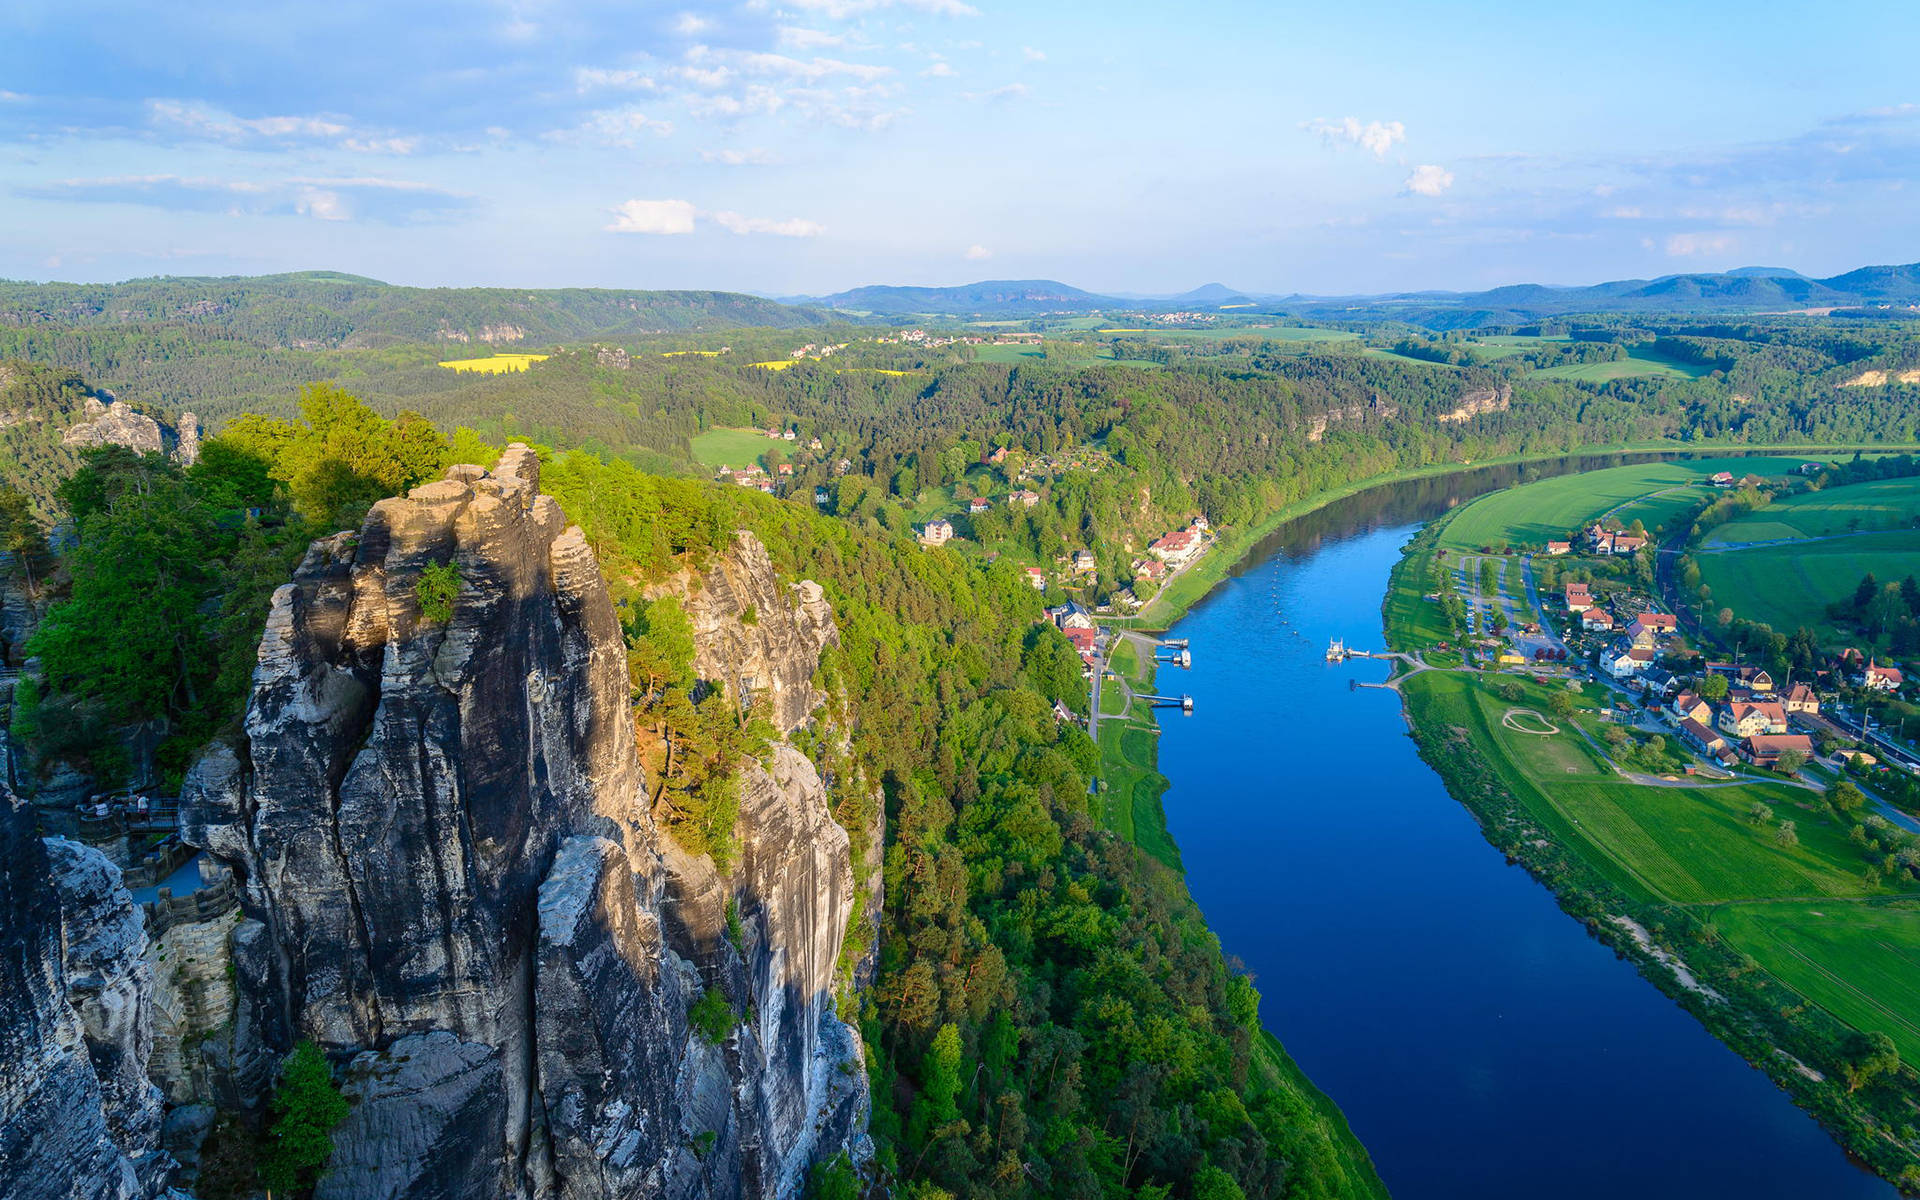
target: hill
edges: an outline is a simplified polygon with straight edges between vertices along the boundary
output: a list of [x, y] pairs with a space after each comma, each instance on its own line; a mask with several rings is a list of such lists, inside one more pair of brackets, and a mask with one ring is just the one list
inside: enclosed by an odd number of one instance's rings
[[20, 362], [0, 360], [0, 479], [27, 494], [40, 518], [51, 521], [62, 515], [54, 490], [79, 464], [86, 447], [111, 442], [191, 458], [197, 447], [197, 435], [183, 448], [177, 429], [179, 422], [146, 406], [132, 406], [97, 392], [73, 372]]
[[1016, 280], [1012, 281], [986, 281], [951, 287], [922, 287], [881, 285], [867, 286], [813, 299], [809, 303], [827, 308], [884, 315], [925, 314], [942, 315], [1037, 314], [1067, 311], [1081, 312], [1129, 306], [1124, 300], [1094, 294], [1053, 280]]
[[341, 273], [317, 271], [258, 277], [156, 277], [106, 284], [0, 282], [0, 327], [45, 328], [152, 326], [184, 327], [262, 347], [302, 349], [367, 348], [397, 343], [442, 342], [504, 345], [751, 326], [794, 328], [824, 324], [824, 314], [743, 294], [713, 291], [650, 291], [599, 289], [413, 288]]

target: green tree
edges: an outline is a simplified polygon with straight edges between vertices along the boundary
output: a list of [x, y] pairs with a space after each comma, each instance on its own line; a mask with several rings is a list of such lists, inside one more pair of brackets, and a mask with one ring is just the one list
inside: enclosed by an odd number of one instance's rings
[[1723, 675], [1718, 673], [1709, 673], [1700, 683], [1699, 694], [1710, 703], [1720, 703], [1726, 699], [1729, 689], [1728, 679]]
[[737, 1014], [723, 992], [718, 987], [709, 987], [689, 1008], [688, 1017], [690, 1024], [709, 1044], [717, 1046], [724, 1043], [738, 1022]]
[[957, 1100], [962, 1085], [961, 1074], [962, 1056], [959, 1027], [950, 1022], [941, 1026], [922, 1060], [920, 1093], [914, 1104], [909, 1126], [909, 1139], [924, 1146], [940, 1129], [959, 1119]]
[[1848, 1091], [1853, 1093], [1879, 1076], [1896, 1072], [1901, 1064], [1897, 1047], [1890, 1035], [1880, 1031], [1863, 1032], [1855, 1031], [1843, 1042], [1840, 1051], [1840, 1070], [1847, 1083]]
[[348, 1116], [348, 1104], [334, 1083], [331, 1069], [315, 1042], [302, 1040], [282, 1065], [280, 1080], [269, 1106], [270, 1122], [260, 1164], [260, 1178], [270, 1193], [285, 1194], [310, 1189], [320, 1177], [332, 1152], [331, 1132]]
[[1746, 815], [1746, 819], [1749, 824], [1758, 827], [1763, 826], [1771, 822], [1773, 815], [1773, 809], [1763, 802], [1755, 801], [1750, 807]]
[[1851, 815], [1864, 806], [1866, 797], [1863, 792], [1850, 781], [1841, 780], [1828, 789], [1826, 796], [1828, 804], [1842, 815]]
[[1798, 845], [1797, 827], [1795, 821], [1789, 819], [1782, 821], [1775, 834], [1775, 840], [1778, 845], [1784, 848], [1791, 848]]

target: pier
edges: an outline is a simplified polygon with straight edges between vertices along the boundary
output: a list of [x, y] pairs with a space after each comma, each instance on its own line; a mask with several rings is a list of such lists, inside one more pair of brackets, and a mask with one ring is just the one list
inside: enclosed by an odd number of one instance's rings
[[1156, 708], [1179, 708], [1186, 714], [1190, 715], [1194, 709], [1194, 702], [1190, 695], [1173, 696], [1165, 695], [1147, 695], [1143, 694], [1136, 697]]

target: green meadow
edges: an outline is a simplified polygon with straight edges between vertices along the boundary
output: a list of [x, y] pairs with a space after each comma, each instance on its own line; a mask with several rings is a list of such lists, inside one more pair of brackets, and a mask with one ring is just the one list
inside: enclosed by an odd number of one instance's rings
[[1888, 1032], [1908, 1063], [1920, 1063], [1920, 903], [1905, 900], [1881, 904], [1810, 901], [1732, 905], [1714, 911], [1713, 926], [1790, 987], [1857, 1028]]
[[1787, 539], [1829, 537], [1860, 531], [1911, 529], [1920, 515], [1920, 478], [1901, 478], [1872, 481], [1792, 496], [1717, 528], [1706, 543], [1711, 547]]
[[1533, 371], [1533, 377], [1593, 383], [1603, 383], [1625, 378], [1650, 377], [1677, 379], [1695, 379], [1707, 373], [1706, 369], [1674, 360], [1637, 346], [1622, 359], [1617, 361], [1570, 364]]
[[755, 465], [763, 454], [776, 444], [762, 432], [748, 429], [715, 428], [694, 436], [690, 441], [694, 459], [704, 465], [715, 468], [726, 467], [743, 468]]
[[1497, 544], [1539, 546], [1549, 540], [1564, 539], [1580, 527], [1611, 512], [1625, 524], [1639, 518], [1651, 530], [1705, 503], [1713, 494], [1705, 479], [1720, 471], [1777, 475], [1798, 467], [1805, 459], [1777, 457], [1747, 457], [1642, 463], [1540, 480], [1484, 496], [1458, 511], [1441, 537], [1441, 545], [1456, 549], [1472, 549]]
[[1839, 634], [1826, 614], [1829, 604], [1850, 596], [1864, 575], [1870, 572], [1881, 582], [1895, 582], [1920, 572], [1920, 531], [1900, 530], [1812, 541], [1800, 540], [1736, 550], [1705, 551], [1694, 554], [1704, 584], [1710, 588], [1713, 607], [1730, 607], [1737, 615], [1786, 632], [1806, 626], [1827, 637]]

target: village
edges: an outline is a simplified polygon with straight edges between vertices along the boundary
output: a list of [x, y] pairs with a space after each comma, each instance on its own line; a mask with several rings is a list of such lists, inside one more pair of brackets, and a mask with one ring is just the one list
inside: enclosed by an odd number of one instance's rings
[[[1467, 640], [1459, 649], [1463, 665], [1566, 680], [1573, 686], [1600, 684], [1618, 697], [1603, 709], [1610, 719], [1644, 735], [1664, 734], [1697, 760], [1685, 770], [1724, 775], [1744, 768], [1794, 775], [1812, 762], [1837, 768], [1920, 770], [1913, 748], [1874, 730], [1869, 714], [1873, 698], [1895, 698], [1907, 687], [1904, 671], [1851, 647], [1834, 654], [1810, 679], [1777, 678], [1760, 664], [1710, 659], [1684, 636], [1679, 617], [1666, 609], [1645, 577], [1613, 565], [1648, 550], [1648, 537], [1596, 522], [1563, 540], [1548, 540], [1541, 549], [1500, 555], [1440, 552], [1464, 618]], [[1427, 600], [1445, 605], [1448, 597], [1433, 592]], [[1732, 486], [1729, 476], [1709, 480], [1716, 486]]]

